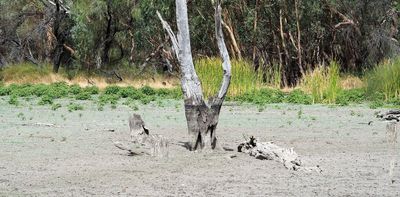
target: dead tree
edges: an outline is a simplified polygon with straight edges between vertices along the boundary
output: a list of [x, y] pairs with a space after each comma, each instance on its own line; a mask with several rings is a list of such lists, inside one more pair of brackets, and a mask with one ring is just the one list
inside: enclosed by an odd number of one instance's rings
[[157, 13], [161, 21], [164, 28], [167, 32], [171, 39], [172, 45], [180, 65], [181, 75], [181, 85], [184, 97], [185, 111], [190, 139], [189, 146], [189, 150], [195, 150], [207, 148], [215, 149], [217, 144], [216, 129], [218, 121], [220, 110], [230, 84], [231, 76], [231, 66], [230, 59], [223, 36], [221, 12], [221, 1], [217, 0], [215, 5], [215, 24], [216, 38], [220, 54], [222, 58], [223, 77], [221, 86], [217, 95], [209, 99], [209, 103], [205, 103], [200, 80], [195, 71], [191, 49], [189, 29], [188, 19], [187, 4], [187, 0], [176, 0], [176, 12], [178, 32], [177, 36], [176, 36], [167, 22]]

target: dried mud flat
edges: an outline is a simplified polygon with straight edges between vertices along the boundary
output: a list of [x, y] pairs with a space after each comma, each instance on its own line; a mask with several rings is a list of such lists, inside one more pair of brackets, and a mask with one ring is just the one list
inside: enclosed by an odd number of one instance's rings
[[[35, 100], [18, 107], [9, 105], [6, 98], [0, 98], [0, 196], [182, 196], [400, 196], [400, 163], [399, 150], [390, 151], [386, 131], [386, 123], [376, 121], [374, 114], [377, 110], [372, 110], [365, 106], [340, 107], [332, 108], [327, 106], [269, 105], [261, 113], [257, 107], [244, 105], [238, 106], [231, 104], [223, 107], [217, 132], [222, 146], [236, 150], [236, 145], [243, 141], [243, 134], [256, 136], [266, 141], [273, 141], [281, 146], [293, 147], [302, 158], [304, 165], [312, 166], [319, 165], [323, 174], [288, 171], [282, 164], [272, 161], [261, 161], [237, 152], [221, 151], [193, 153], [178, 145], [186, 140], [186, 124], [182, 105], [180, 101], [163, 101], [165, 107], [154, 105], [140, 106], [139, 110], [151, 131], [168, 137], [172, 142], [169, 159], [151, 157], [146, 154], [131, 156], [113, 146], [113, 140], [127, 140], [129, 136], [127, 118], [133, 111], [120, 104], [115, 110], [106, 107], [104, 111], [98, 111], [96, 105], [89, 101], [81, 103], [86, 107], [84, 111], [68, 112], [65, 107], [53, 112], [49, 106], [35, 106]], [[389, 173], [391, 160], [396, 159], [392, 176]], [[368, 121], [375, 121], [369, 126]], [[397, 157], [389, 154], [395, 152]]]

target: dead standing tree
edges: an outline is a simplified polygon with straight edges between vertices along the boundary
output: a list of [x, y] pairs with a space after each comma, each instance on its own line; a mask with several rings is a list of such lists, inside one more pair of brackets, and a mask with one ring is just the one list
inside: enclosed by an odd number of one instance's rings
[[222, 58], [223, 77], [221, 86], [217, 95], [209, 99], [209, 103], [205, 103], [200, 80], [195, 71], [191, 49], [189, 27], [188, 21], [187, 2], [186, 0], [176, 0], [176, 16], [178, 32], [176, 37], [168, 23], [157, 13], [161, 21], [164, 28], [170, 36], [174, 51], [180, 64], [181, 74], [181, 85], [184, 97], [185, 111], [190, 139], [192, 140], [189, 143], [190, 150], [197, 150], [206, 148], [215, 149], [217, 144], [216, 131], [220, 110], [229, 87], [231, 78], [231, 66], [230, 59], [223, 36], [221, 12], [221, 1], [217, 0], [215, 11], [215, 24], [216, 38], [220, 54]]

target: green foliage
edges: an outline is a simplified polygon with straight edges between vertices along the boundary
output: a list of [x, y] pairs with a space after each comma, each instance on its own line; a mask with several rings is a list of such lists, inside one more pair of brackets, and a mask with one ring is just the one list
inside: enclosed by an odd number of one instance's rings
[[383, 95], [386, 102], [392, 99], [396, 99], [400, 98], [400, 57], [397, 58], [383, 62], [376, 67], [374, 69], [367, 73], [366, 77], [367, 91], [367, 95], [370, 97], [376, 97], [376, 93], [380, 91]]
[[19, 105], [19, 103], [17, 95], [11, 95], [8, 102], [9, 104], [17, 106]]
[[363, 102], [367, 100], [366, 98], [366, 94], [365, 89], [351, 89], [349, 90], [344, 90], [340, 91], [336, 100], [336, 103], [343, 106], [348, 105], [351, 103], [356, 103], [358, 104]]
[[91, 87], [85, 87], [83, 90], [83, 91], [88, 93], [92, 95], [95, 95], [99, 94], [100, 91], [98, 87], [94, 86], [89, 86]]
[[48, 95], [44, 95], [43, 98], [42, 96], [38, 104], [41, 105], [52, 105], [53, 103], [53, 97]]
[[82, 91], [81, 93], [80, 91], [80, 93], [76, 95], [75, 99], [78, 100], [90, 100], [92, 96], [93, 95], [89, 92]]
[[104, 90], [104, 94], [109, 95], [118, 95], [120, 91], [122, 88], [121, 88], [117, 86], [109, 86]]
[[74, 103], [70, 103], [67, 107], [69, 112], [77, 111], [85, 109], [84, 108], [82, 105]]
[[377, 100], [373, 101], [372, 103], [370, 103], [369, 107], [372, 109], [376, 109], [384, 106], [385, 103], [381, 100]]
[[236, 97], [233, 99], [237, 101], [244, 102], [253, 103], [258, 105], [262, 105], [274, 103], [280, 103], [284, 101], [285, 99], [285, 94], [279, 90], [272, 89], [266, 88], [262, 88], [262, 89], [246, 93], [242, 95]]
[[289, 93], [287, 97], [286, 96], [286, 100], [288, 103], [299, 104], [305, 104], [307, 105], [312, 104], [313, 101], [311, 96], [298, 89], [295, 90]]
[[76, 95], [81, 93], [82, 92], [82, 88], [78, 85], [74, 84], [75, 85], [71, 85], [69, 88], [69, 93], [73, 95]]

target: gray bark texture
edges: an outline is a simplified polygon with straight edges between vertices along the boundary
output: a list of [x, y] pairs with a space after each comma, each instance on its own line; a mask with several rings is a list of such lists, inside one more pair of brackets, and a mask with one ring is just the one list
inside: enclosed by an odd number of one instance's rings
[[251, 156], [261, 160], [271, 160], [279, 162], [283, 164], [287, 169], [297, 171], [313, 172], [323, 173], [319, 166], [313, 167], [304, 167], [300, 158], [298, 154], [291, 147], [290, 149], [281, 147], [277, 145], [272, 142], [259, 142], [255, 137], [250, 137], [243, 143], [238, 146], [238, 152], [241, 152], [249, 154]]
[[178, 32], [177, 37], [176, 37], [168, 23], [157, 13], [165, 30], [171, 38], [172, 45], [180, 65], [181, 73], [181, 85], [184, 97], [185, 111], [190, 139], [188, 145], [190, 150], [195, 150], [207, 148], [215, 149], [217, 145], [216, 131], [220, 110], [230, 84], [231, 74], [231, 67], [230, 58], [224, 40], [222, 28], [222, 21], [220, 0], [216, 1], [215, 16], [215, 22], [216, 38], [218, 46], [223, 62], [222, 66], [223, 70], [223, 77], [220, 89], [217, 95], [209, 99], [209, 103], [205, 103], [200, 80], [196, 73], [192, 57], [188, 19], [187, 4], [187, 0], [176, 0], [176, 12]]

